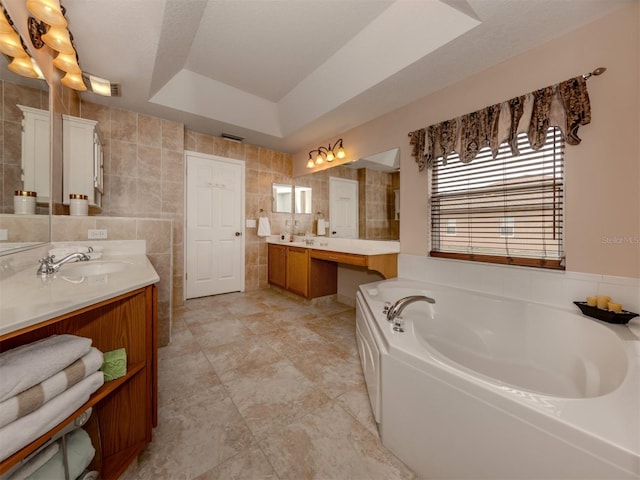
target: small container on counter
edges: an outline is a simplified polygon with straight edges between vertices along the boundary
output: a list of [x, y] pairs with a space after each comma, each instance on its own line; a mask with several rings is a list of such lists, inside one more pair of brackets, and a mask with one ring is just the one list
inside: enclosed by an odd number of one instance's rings
[[37, 193], [32, 191], [20, 190], [16, 190], [14, 193], [14, 213], [17, 214], [28, 215], [32, 215], [36, 213], [36, 205]]
[[69, 207], [71, 216], [84, 216], [88, 215], [88, 196], [84, 194], [69, 194]]

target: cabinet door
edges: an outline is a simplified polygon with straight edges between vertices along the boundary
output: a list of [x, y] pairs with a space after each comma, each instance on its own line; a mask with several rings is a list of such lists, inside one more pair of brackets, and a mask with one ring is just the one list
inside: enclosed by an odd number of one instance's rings
[[287, 262], [287, 290], [305, 297], [308, 297], [309, 291], [309, 260], [308, 249], [293, 247], [288, 247]]
[[22, 147], [21, 154], [23, 181], [23, 189], [37, 192], [37, 201], [45, 203], [49, 202], [50, 162], [50, 124], [48, 111], [17, 105], [23, 111], [22, 132]]
[[286, 288], [286, 279], [287, 269], [286, 265], [287, 261], [286, 255], [287, 251], [287, 246], [268, 244], [268, 283], [278, 286], [282, 288]]
[[96, 146], [100, 144], [97, 123], [95, 121], [63, 115], [63, 204], [69, 204], [69, 194], [83, 194], [88, 196], [89, 204], [96, 207], [101, 207], [101, 172], [96, 170], [100, 168], [101, 158], [96, 158], [96, 155], [101, 155], [101, 149]]

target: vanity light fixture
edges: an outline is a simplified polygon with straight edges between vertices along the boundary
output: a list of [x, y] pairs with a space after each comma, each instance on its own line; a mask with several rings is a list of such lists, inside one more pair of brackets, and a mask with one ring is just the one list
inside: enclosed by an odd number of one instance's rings
[[26, 77], [33, 78], [37, 78], [42, 77], [42, 74], [36, 66], [31, 57], [25, 54], [26, 55], [18, 56], [14, 57], [12, 61], [9, 63], [8, 68], [15, 73]]
[[64, 77], [60, 80], [62, 84], [72, 89], [79, 91], [86, 91], [87, 87], [83, 79], [82, 74], [78, 74], [67, 72]]
[[41, 36], [41, 40], [54, 51], [71, 55], [76, 53], [71, 41], [70, 34], [66, 27], [51, 26], [45, 34]]
[[72, 35], [68, 28], [68, 24], [65, 17], [66, 9], [60, 5], [59, 0], [27, 0], [26, 7], [33, 16], [28, 18], [29, 35], [33, 46], [38, 49], [46, 45], [56, 53], [53, 64], [56, 68], [66, 73], [60, 82], [69, 88], [79, 91], [89, 91], [104, 96], [120, 96], [120, 84], [93, 75], [82, 71]]
[[[343, 139], [339, 138], [332, 146], [330, 143], [328, 147], [321, 146], [317, 149], [309, 152], [309, 156], [307, 164], [307, 168], [312, 168], [317, 165], [321, 165], [324, 161], [331, 162], [336, 158], [341, 159], [345, 158], [346, 154], [343, 145]], [[314, 162], [313, 155], [317, 154]], [[338, 148], [336, 152], [336, 147]]]
[[51, 26], [62, 27], [67, 27], [67, 22], [64, 13], [63, 8], [60, 4], [59, 0], [27, 0], [26, 5], [27, 9], [39, 20]]
[[33, 61], [19, 35], [15, 29], [5, 9], [3, 8], [0, 17], [0, 52], [7, 56], [9, 61], [8, 68], [15, 73], [27, 77], [44, 79], [41, 71]]
[[60, 70], [69, 73], [80, 74], [81, 72], [75, 51], [73, 54], [67, 54], [60, 52], [53, 61], [53, 65]]

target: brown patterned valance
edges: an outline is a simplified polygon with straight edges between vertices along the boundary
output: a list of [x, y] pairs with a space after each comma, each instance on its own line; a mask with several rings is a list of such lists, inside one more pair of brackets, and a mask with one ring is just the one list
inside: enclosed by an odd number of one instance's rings
[[517, 140], [518, 134], [526, 132], [531, 146], [536, 151], [544, 145], [549, 127], [558, 126], [565, 141], [571, 145], [578, 145], [581, 141], [577, 134], [579, 126], [589, 124], [591, 119], [590, 105], [585, 76], [580, 76], [482, 109], [471, 113], [414, 131], [409, 134], [413, 148], [412, 154], [418, 164], [420, 172], [437, 158], [443, 157], [445, 161], [450, 154], [457, 153], [463, 163], [467, 163], [473, 160], [481, 149], [489, 146], [495, 158], [499, 145], [506, 142], [514, 155], [518, 155]]

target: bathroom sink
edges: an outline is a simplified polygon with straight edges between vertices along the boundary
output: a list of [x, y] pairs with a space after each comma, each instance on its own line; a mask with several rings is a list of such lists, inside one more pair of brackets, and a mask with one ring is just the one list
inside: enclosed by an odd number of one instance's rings
[[65, 265], [60, 268], [59, 273], [66, 276], [95, 276], [121, 272], [131, 267], [132, 263], [123, 261], [90, 261], [86, 262], [80, 262], [69, 265]]

